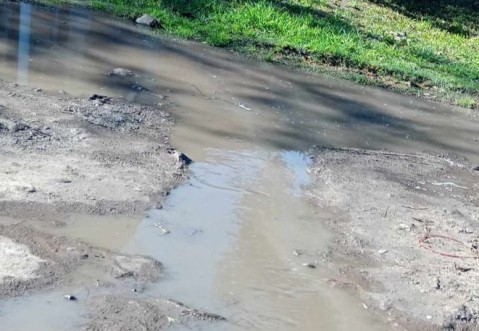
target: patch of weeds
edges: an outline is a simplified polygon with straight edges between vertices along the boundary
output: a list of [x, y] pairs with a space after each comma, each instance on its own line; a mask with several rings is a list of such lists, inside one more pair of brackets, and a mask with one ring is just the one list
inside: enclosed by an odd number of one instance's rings
[[460, 106], [461, 107], [473, 109], [478, 107], [478, 103], [476, 102], [475, 98], [467, 96], [459, 98], [456, 99], [456, 105]]

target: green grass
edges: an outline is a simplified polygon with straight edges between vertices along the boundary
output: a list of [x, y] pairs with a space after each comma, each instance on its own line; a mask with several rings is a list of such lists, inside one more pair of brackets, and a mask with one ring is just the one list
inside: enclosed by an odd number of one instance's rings
[[466, 108], [473, 108], [477, 105], [476, 100], [472, 97], [464, 96], [466, 97], [457, 98], [456, 100], [456, 104], [459, 106]]
[[[236, 50], [267, 61], [283, 63], [313, 71], [325, 71], [365, 84], [372, 84], [474, 108], [479, 108], [479, 6], [477, 2], [466, 0], [436, 0], [434, 5], [425, 0], [195, 0], [87, 0], [89, 4], [95, 8], [131, 18], [147, 13], [160, 18], [166, 32], [179, 37], [207, 42], [212, 45]], [[70, 0], [42, 0], [46, 2], [74, 2]]]

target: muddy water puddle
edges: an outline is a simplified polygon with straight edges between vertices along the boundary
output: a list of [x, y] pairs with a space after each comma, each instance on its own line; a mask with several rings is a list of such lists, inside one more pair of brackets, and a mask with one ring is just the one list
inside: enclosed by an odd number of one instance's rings
[[54, 220], [48, 223], [43, 222], [39, 222], [35, 220], [23, 219], [19, 220], [8, 217], [0, 216], [0, 225], [7, 225], [22, 224], [53, 235], [70, 237], [72, 239], [79, 239], [94, 246], [110, 250], [120, 250], [127, 245], [142, 219], [142, 216], [122, 215], [115, 214], [111, 215], [91, 215], [73, 214], [61, 220]]
[[[453, 152], [479, 163], [477, 144], [477, 117], [474, 113], [339, 81], [292, 72], [284, 68], [255, 63], [229, 53], [197, 44], [159, 39], [142, 29], [81, 8], [39, 8], [26, 4], [1, 4], [0, 11], [0, 78], [45, 91], [40, 93], [68, 94], [79, 97], [102, 94], [147, 104], [167, 104], [177, 121], [171, 144], [194, 160], [190, 182], [173, 191], [162, 210], [151, 210], [146, 217], [114, 216], [88, 217], [73, 214], [61, 227], [48, 227], [45, 231], [81, 239], [104, 248], [151, 256], [164, 263], [167, 277], [141, 295], [169, 297], [226, 316], [230, 322], [218, 325], [217, 329], [240, 330], [383, 330], [391, 328], [378, 321], [350, 292], [329, 287], [327, 280], [332, 277], [322, 255], [327, 249], [330, 236], [322, 226], [321, 219], [330, 216], [327, 212], [312, 208], [304, 195], [304, 188], [309, 184], [308, 151], [313, 145], [381, 149], [409, 152], [422, 151]], [[22, 330], [23, 320], [14, 317], [50, 302], [50, 294], [3, 302], [0, 309], [11, 330]], [[44, 314], [43, 330], [67, 330], [78, 326], [81, 310], [70, 315], [70, 306], [60, 305], [71, 318], [60, 327], [53, 315]], [[78, 281], [78, 291], [99, 276], [89, 269]], [[121, 67], [132, 71], [125, 77], [108, 74]]]
[[65, 220], [63, 225], [51, 227], [47, 231], [55, 235], [74, 237], [71, 239], [78, 239], [95, 246], [111, 250], [121, 250], [129, 241], [141, 220], [141, 216], [115, 215], [105, 215], [101, 216], [83, 215], [72, 215]]
[[[142, 223], [125, 251], [134, 254], [145, 253], [156, 258], [165, 264], [168, 276], [151, 290], [150, 295], [164, 295], [229, 316], [228, 330], [256, 329], [267, 330], [278, 328], [282, 330], [345, 330], [353, 328], [360, 330], [381, 329], [376, 322], [350, 294], [331, 290], [326, 280], [331, 276], [327, 271], [322, 255], [329, 239], [328, 234], [317, 220], [323, 216], [309, 205], [298, 188], [307, 183], [307, 166], [309, 158], [305, 154], [297, 152], [274, 152], [230, 151], [208, 149], [205, 161], [192, 165], [193, 175], [190, 183], [175, 190], [162, 210], [153, 210]], [[304, 264], [311, 264], [317, 268], [313, 269]], [[224, 329], [225, 325], [219, 325], [218, 329]], [[208, 325], [207, 330], [216, 329]]]

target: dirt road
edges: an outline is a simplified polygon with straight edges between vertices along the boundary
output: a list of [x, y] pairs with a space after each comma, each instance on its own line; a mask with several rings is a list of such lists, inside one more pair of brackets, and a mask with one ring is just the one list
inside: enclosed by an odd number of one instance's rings
[[[475, 293], [479, 290], [478, 244], [479, 240], [478, 216], [479, 212], [479, 172], [465, 161], [424, 154], [402, 154], [345, 149], [322, 149], [317, 152], [312, 169], [314, 184], [310, 192], [313, 202], [321, 208], [332, 209], [332, 216], [327, 222], [337, 237], [329, 255], [346, 282], [352, 282], [361, 294], [366, 305], [392, 316], [399, 316], [409, 328], [425, 330], [433, 326], [450, 330], [465, 329], [475, 329], [479, 316], [479, 300]], [[334, 284], [342, 284], [340, 280]]]

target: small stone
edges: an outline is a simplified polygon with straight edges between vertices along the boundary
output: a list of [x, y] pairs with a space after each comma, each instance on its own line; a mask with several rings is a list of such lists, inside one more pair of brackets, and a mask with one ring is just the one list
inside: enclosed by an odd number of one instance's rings
[[140, 17], [135, 20], [136, 23], [141, 25], [145, 25], [151, 28], [154, 28], [161, 27], [161, 24], [159, 20], [152, 16], [147, 14], [144, 14], [144, 15]]
[[303, 252], [299, 250], [294, 250], [293, 253], [293, 255], [298, 256], [304, 255], [303, 254]]
[[398, 229], [401, 230], [408, 230], [409, 228], [409, 226], [405, 224], [401, 223], [400, 225], [399, 223]]
[[433, 277], [431, 280], [431, 285], [433, 289], [439, 290], [441, 287], [441, 283], [439, 278], [437, 277]]
[[194, 162], [193, 161], [193, 160], [183, 153], [179, 153], [178, 157], [179, 161], [183, 163], [185, 165], [189, 165]]
[[71, 295], [64, 295], [64, 298], [67, 300], [72, 301], [76, 301], [77, 299], [75, 296]]
[[135, 76], [133, 72], [130, 70], [123, 68], [116, 68], [111, 72], [108, 74], [111, 76], [116, 76], [124, 78], [129, 77], [133, 77]]
[[111, 99], [109, 97], [96, 94], [94, 94], [88, 98], [90, 99], [88, 100], [93, 101], [98, 101], [103, 104], [104, 103], [111, 101]]
[[23, 190], [28, 193], [34, 193], [36, 192], [36, 188], [32, 185], [30, 184], [26, 184], [28, 185], [23, 186]]
[[311, 269], [316, 269], [317, 267], [315, 264], [311, 263], [304, 263], [303, 266], [305, 266]]

